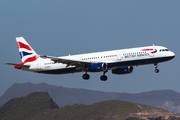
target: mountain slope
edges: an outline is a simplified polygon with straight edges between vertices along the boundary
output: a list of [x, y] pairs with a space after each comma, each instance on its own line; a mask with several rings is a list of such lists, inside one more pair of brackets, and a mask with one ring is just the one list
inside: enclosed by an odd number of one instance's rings
[[22, 120], [34, 118], [32, 117], [35, 116], [43, 111], [47, 109], [58, 109], [58, 107], [49, 96], [48, 93], [44, 92], [35, 92], [30, 94], [25, 97], [22, 97], [14, 98], [9, 101], [2, 106], [0, 108], [0, 118], [1, 120], [6, 119], [15, 119]]
[[[47, 119], [51, 119], [59, 116], [60, 119], [64, 120], [68, 119], [69, 120], [73, 119], [74, 120], [125, 120], [127, 119], [132, 120], [139, 119], [137, 120], [144, 119], [156, 119], [161, 118], [161, 120], [166, 117], [166, 120], [168, 120], [172, 118], [179, 119], [180, 119], [180, 115], [174, 114], [161, 109], [144, 105], [137, 104], [133, 103], [116, 100], [109, 100], [111, 101], [106, 101], [100, 102], [90, 105], [77, 104], [70, 106], [66, 106], [55, 111], [59, 114], [56, 116], [57, 114], [52, 115], [54, 113], [50, 113], [51, 115], [47, 115], [50, 117]], [[45, 119], [48, 117], [46, 116], [41, 116], [40, 120], [41, 119]]]
[[11, 86], [0, 98], [0, 104], [1, 106], [6, 102], [12, 98], [21, 96], [25, 96], [31, 92], [40, 91], [48, 92], [49, 94], [58, 105], [60, 107], [62, 107], [66, 105], [81, 104], [91, 104], [102, 101], [111, 100], [121, 100], [136, 103], [148, 105], [165, 109], [172, 112], [180, 113], [180, 93], [170, 90], [163, 90], [147, 92], [135, 94], [122, 93], [108, 92], [104, 92], [88, 90], [83, 89], [69, 88], [65, 88], [60, 86], [48, 85], [44, 83], [38, 84], [26, 83], [22, 84], [18, 84], [16, 83]]
[[157, 108], [144, 105], [115, 100], [106, 101], [95, 103], [91, 105], [75, 104], [71, 106], [66, 106], [59, 109], [58, 106], [57, 106], [46, 92], [35, 92], [30, 94], [25, 97], [14, 98], [9, 101], [3, 105], [0, 109], [0, 119], [3, 120], [25, 120], [23, 119], [30, 120], [73, 120], [111, 120], [127, 120], [154, 119], [158, 120], [159, 119], [164, 120], [166, 116], [166, 120], [176, 119], [180, 119], [180, 115], [168, 112], [164, 110]]

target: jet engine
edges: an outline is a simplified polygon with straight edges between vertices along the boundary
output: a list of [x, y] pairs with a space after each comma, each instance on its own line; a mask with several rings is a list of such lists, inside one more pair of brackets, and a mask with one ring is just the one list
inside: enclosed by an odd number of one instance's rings
[[88, 66], [88, 71], [93, 72], [106, 71], [107, 69], [107, 63], [96, 63]]
[[128, 67], [123, 67], [115, 69], [112, 70], [113, 75], [114, 74], [119, 74], [117, 75], [122, 74], [127, 74], [132, 73], [133, 69], [133, 66], [126, 66]]

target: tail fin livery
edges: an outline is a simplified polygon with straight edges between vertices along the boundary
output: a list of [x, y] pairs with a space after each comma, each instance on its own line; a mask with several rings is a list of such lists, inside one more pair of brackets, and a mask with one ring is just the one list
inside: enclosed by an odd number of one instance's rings
[[32, 48], [26, 41], [23, 37], [17, 37], [16, 40], [18, 47], [20, 55], [22, 62], [22, 64], [24, 64], [28, 62], [33, 62], [37, 60], [38, 59], [38, 55], [36, 53]]

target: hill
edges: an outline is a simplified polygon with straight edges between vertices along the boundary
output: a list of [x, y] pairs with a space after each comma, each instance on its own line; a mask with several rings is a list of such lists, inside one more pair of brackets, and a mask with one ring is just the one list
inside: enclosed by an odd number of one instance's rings
[[35, 92], [30, 94], [25, 97], [14, 98], [9, 101], [3, 105], [0, 109], [0, 119], [3, 120], [25, 120], [23, 119], [30, 120], [51, 120], [84, 120], [126, 120], [149, 119], [164, 120], [166, 117], [166, 120], [175, 119], [180, 119], [180, 115], [168, 112], [164, 110], [157, 108], [144, 105], [115, 100], [101, 102], [95, 103], [91, 105], [76, 104], [71, 106], [66, 106], [59, 109], [58, 106], [57, 106], [46, 92]]
[[11, 100], [6, 103], [1, 107], [0, 108], [0, 120], [5, 120], [9, 119], [14, 120], [12, 119], [20, 120], [31, 119], [35, 116], [41, 113], [42, 113], [42, 111], [49, 109], [58, 109], [59, 107], [53, 101], [48, 94], [49, 93], [43, 92], [35, 92], [30, 94], [25, 97], [20, 97], [11, 99]]
[[85, 105], [91, 104], [102, 101], [113, 100], [121, 100], [136, 103], [148, 105], [165, 109], [166, 110], [173, 112], [180, 113], [180, 93], [170, 90], [163, 90], [147, 92], [135, 94], [124, 93], [106, 92], [87, 90], [83, 89], [69, 88], [65, 88], [60, 86], [48, 85], [44, 83], [36, 84], [28, 83], [18, 84], [16, 83], [11, 86], [0, 98], [0, 106], [1, 106], [6, 102], [12, 98], [21, 96], [25, 96], [31, 92], [40, 91], [48, 92], [52, 99], [57, 103], [59, 107], [63, 107], [67, 105], [80, 104], [87, 104]]

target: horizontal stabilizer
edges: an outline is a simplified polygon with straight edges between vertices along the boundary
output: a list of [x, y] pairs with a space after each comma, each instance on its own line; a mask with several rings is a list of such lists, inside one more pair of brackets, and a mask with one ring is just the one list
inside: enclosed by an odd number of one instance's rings
[[11, 65], [24, 67], [31, 67], [28, 65], [24, 65], [12, 63], [6, 63], [4, 64]]

